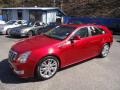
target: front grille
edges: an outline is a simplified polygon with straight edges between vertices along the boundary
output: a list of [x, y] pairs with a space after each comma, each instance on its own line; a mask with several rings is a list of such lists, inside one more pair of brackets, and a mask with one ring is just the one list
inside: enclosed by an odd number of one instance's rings
[[9, 53], [9, 59], [10, 61], [14, 61], [17, 57], [17, 53], [14, 51], [10, 50]]

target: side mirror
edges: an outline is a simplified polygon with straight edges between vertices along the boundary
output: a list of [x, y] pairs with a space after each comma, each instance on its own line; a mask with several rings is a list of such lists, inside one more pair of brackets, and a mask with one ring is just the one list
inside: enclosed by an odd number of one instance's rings
[[74, 37], [70, 39], [71, 43], [74, 43], [74, 40], [80, 40], [82, 38], [78, 35], [75, 35]]
[[73, 38], [73, 40], [80, 40], [81, 39], [79, 35], [75, 35]]

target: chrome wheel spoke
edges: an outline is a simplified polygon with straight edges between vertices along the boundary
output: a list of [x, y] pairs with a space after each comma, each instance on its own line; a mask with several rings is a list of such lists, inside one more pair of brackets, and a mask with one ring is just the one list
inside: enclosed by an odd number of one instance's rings
[[109, 52], [109, 46], [107, 45], [105, 45], [102, 52], [103, 56], [107, 56]]
[[40, 75], [43, 77], [48, 78], [55, 74], [55, 73], [57, 70], [57, 62], [53, 59], [48, 59], [46, 60], [41, 64], [40, 69]]

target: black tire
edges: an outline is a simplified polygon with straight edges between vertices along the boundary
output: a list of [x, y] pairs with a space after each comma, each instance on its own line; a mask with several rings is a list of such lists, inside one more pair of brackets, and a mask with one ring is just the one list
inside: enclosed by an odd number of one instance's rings
[[110, 45], [107, 43], [105, 44], [104, 45], [101, 51], [100, 56], [102, 58], [106, 57], [108, 54], [110, 49]]
[[[57, 58], [53, 56], [48, 56], [42, 59], [42, 60], [40, 60], [39, 64], [37, 65], [37, 68], [36, 68], [36, 75], [38, 80], [46, 80], [52, 78], [56, 74], [59, 68], [59, 60]], [[48, 74], [49, 71], [50, 71], [50, 68], [51, 68], [51, 72], [52, 72], [52, 69], [53, 67], [52, 66], [50, 67], [50, 66], [44, 66], [45, 63], [47, 62], [48, 60], [53, 60], [52, 62], [56, 65], [54, 67], [55, 68], [55, 71], [53, 73], [51, 73], [52, 75], [49, 76], [48, 75], [44, 76], [45, 72], [47, 72], [46, 74]], [[40, 68], [44, 68], [44, 70], [46, 70], [46, 71], [42, 71], [43, 69]], [[46, 68], [46, 67], [48, 67]], [[54, 61], [54, 62], [53, 61]], [[52, 67], [52, 68], [51, 68]], [[49, 69], [49, 70], [48, 69]]]
[[35, 34], [31, 31], [28, 32], [28, 37], [31, 37]]

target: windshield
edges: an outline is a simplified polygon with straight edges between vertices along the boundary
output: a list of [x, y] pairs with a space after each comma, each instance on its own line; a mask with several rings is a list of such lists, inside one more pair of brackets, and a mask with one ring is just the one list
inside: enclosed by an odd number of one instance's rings
[[17, 21], [9, 21], [8, 20], [7, 25], [11, 25], [15, 23]]
[[55, 28], [53, 28], [53, 29], [49, 31], [44, 34], [45, 35], [49, 37], [61, 40], [63, 40], [69, 36], [73, 31], [75, 28], [76, 27], [64, 26], [59, 26]]

